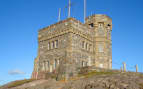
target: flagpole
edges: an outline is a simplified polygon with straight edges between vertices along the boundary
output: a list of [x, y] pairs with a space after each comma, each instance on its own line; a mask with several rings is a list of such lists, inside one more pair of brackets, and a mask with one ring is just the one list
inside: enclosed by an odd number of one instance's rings
[[68, 18], [70, 18], [71, 12], [71, 0], [69, 0], [69, 6], [68, 10], [69, 8], [68, 13]]
[[59, 11], [58, 22], [61, 20], [61, 8], [59, 8]]
[[86, 0], [84, 0], [84, 22], [85, 24], [86, 14]]

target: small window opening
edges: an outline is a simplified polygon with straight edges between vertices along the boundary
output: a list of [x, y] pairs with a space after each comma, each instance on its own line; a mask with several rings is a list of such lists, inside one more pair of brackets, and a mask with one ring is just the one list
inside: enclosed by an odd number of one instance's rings
[[107, 26], [111, 26], [109, 23]]
[[99, 27], [103, 27], [104, 25], [104, 23], [103, 22], [99, 22], [98, 25]]
[[92, 27], [94, 27], [94, 24], [92, 23], [88, 24]]

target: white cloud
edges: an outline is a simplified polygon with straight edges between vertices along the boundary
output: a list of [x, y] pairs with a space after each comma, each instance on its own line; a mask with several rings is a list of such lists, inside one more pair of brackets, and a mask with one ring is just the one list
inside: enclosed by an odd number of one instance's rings
[[12, 70], [7, 73], [10, 75], [21, 75], [26, 74], [22, 71], [17, 69], [13, 70]]

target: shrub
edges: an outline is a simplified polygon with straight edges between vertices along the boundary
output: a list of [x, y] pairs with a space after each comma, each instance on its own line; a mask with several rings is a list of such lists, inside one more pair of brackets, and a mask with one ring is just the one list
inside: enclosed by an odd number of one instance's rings
[[89, 71], [89, 67], [84, 67], [79, 69], [79, 71], [80, 69], [79, 74], [87, 74]]

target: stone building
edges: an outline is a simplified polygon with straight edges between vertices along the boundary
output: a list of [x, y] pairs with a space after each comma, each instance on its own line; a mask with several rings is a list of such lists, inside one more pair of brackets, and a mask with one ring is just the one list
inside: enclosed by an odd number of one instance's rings
[[[112, 69], [112, 42], [111, 38], [112, 24], [112, 19], [105, 15], [97, 14], [87, 17], [85, 23], [82, 23], [74, 18], [69, 18], [65, 20], [59, 22], [55, 24], [49, 26], [40, 30], [39, 29], [38, 38], [38, 45], [39, 43], [38, 50], [38, 54], [35, 60], [34, 65], [34, 69], [32, 74], [32, 78], [37, 79], [45, 78], [46, 75], [52, 73], [58, 73], [63, 75], [63, 73], [65, 77], [73, 76], [77, 74], [77, 69], [80, 68], [87, 66], [93, 66], [101, 68], [110, 69]], [[58, 70], [62, 70], [62, 72], [60, 71]]]

